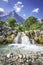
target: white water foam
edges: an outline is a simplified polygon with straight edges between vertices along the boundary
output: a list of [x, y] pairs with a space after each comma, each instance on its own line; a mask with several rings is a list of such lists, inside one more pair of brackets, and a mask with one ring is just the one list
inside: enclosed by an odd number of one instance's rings
[[[15, 48], [18, 49], [18, 48], [24, 50], [35, 51], [35, 52], [38, 51], [43, 51], [43, 46], [38, 46], [34, 44], [31, 44], [29, 39], [24, 33], [20, 34], [22, 33], [18, 33], [18, 34], [14, 41], [15, 43], [8, 45], [9, 47], [13, 47], [14, 50]], [[21, 34], [21, 41], [23, 42], [19, 43], [17, 42], [20, 40], [19, 37]]]

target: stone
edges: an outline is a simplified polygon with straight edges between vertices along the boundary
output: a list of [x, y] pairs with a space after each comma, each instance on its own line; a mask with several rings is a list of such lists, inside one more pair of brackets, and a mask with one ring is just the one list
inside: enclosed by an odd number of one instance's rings
[[21, 54], [19, 54], [19, 58], [23, 58], [23, 55]]

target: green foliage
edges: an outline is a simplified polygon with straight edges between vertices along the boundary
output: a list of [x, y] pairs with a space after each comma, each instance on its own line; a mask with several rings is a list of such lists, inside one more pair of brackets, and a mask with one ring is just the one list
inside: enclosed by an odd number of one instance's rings
[[40, 23], [40, 30], [43, 30], [43, 23]]
[[14, 28], [19, 31], [23, 31], [23, 33], [26, 29], [27, 31], [30, 30], [43, 30], [43, 19], [41, 19], [42, 23], [39, 23], [37, 19], [38, 18], [36, 18], [32, 16], [28, 17], [25, 21], [24, 24], [19, 23], [17, 24], [15, 19], [13, 18], [11, 18], [7, 19], [7, 22], [0, 21], [0, 24], [4, 25], [3, 24], [7, 26], [12, 28], [13, 30]]
[[33, 17], [35, 16], [31, 16], [27, 18], [26, 21], [28, 21], [29, 20], [31, 24], [37, 22], [37, 18]]
[[19, 31], [23, 31], [23, 25], [20, 23], [19, 22], [15, 29]]
[[31, 25], [35, 23], [36, 21], [37, 23], [37, 18], [36, 18], [32, 16], [31, 16], [27, 18], [24, 24], [24, 28], [25, 30], [29, 30]]
[[3, 24], [1, 25], [5, 24], [5, 22], [1, 20], [0, 19], [0, 24]]
[[24, 24], [24, 28], [25, 30], [29, 30], [29, 28], [31, 24], [29, 20], [27, 19]]
[[40, 28], [40, 24], [37, 22], [36, 22], [31, 25], [30, 26], [29, 30], [39, 30]]
[[7, 19], [7, 21], [8, 24], [7, 25], [12, 28], [16, 27], [15, 26], [16, 20], [14, 18], [11, 18]]

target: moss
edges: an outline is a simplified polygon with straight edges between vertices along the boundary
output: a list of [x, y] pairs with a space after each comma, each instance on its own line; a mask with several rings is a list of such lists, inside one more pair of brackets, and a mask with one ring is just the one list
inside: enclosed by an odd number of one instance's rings
[[7, 36], [6, 40], [8, 43], [12, 43], [15, 37], [15, 35], [13, 34], [8, 36]]

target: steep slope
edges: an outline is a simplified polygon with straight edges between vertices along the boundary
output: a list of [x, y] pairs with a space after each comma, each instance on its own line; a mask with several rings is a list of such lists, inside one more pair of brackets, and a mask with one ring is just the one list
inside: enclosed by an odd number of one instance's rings
[[19, 22], [23, 23], [24, 21], [24, 19], [20, 16], [13, 10], [13, 11], [6, 15], [2, 16], [0, 16], [0, 20], [6, 21], [8, 18], [12, 18], [12, 17], [16, 19], [17, 22]]

